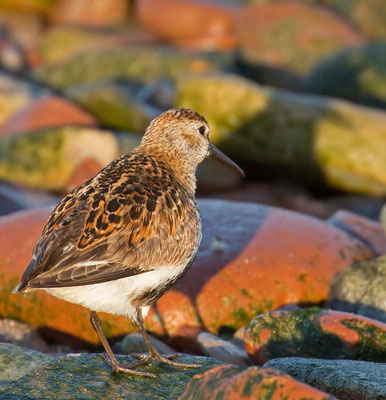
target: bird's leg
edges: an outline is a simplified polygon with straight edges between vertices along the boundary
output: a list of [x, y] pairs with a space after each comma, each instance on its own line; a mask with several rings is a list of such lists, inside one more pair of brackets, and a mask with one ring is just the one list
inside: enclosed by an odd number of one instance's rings
[[140, 362], [145, 363], [150, 362], [148, 361], [158, 360], [164, 363], [175, 366], [185, 368], [198, 368], [202, 365], [192, 364], [188, 364], [172, 361], [172, 359], [177, 357], [177, 354], [170, 355], [166, 356], [162, 356], [155, 348], [152, 343], [146, 331], [143, 326], [143, 320], [142, 313], [141, 309], [137, 307], [136, 312], [136, 318], [135, 322], [147, 345], [149, 352], [148, 354], [136, 354], [138, 353], [131, 354], [133, 357], [138, 358]]
[[111, 348], [103, 332], [100, 320], [95, 311], [91, 311], [90, 317], [90, 321], [102, 344], [106, 352], [108, 360], [105, 358], [106, 362], [111, 366], [113, 372], [122, 372], [140, 376], [157, 377], [153, 374], [148, 372], [139, 371], [130, 369], [142, 364], [141, 360], [130, 364], [130, 368], [121, 367]]

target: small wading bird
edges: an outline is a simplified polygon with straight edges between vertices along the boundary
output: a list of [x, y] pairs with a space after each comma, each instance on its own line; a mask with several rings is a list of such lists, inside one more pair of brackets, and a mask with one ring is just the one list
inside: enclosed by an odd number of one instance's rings
[[[171, 359], [176, 356], [161, 356], [153, 346], [143, 326], [143, 320], [152, 304], [175, 284], [186, 272], [192, 263], [201, 241], [201, 223], [195, 199], [196, 179], [195, 174], [198, 164], [208, 156], [214, 157], [235, 169], [244, 177], [243, 171], [231, 160], [209, 143], [209, 125], [202, 116], [191, 110], [181, 108], [166, 111], [150, 123], [139, 146], [130, 153], [113, 161], [95, 176], [75, 189], [62, 200], [52, 213], [33, 252], [32, 259], [13, 293], [27, 292], [36, 289], [43, 289], [57, 297], [91, 309], [91, 323], [103, 345], [112, 370], [138, 375], [155, 376], [148, 372], [140, 371], [134, 368], [154, 359], [165, 363], [181, 367], [199, 367], [199, 365], [177, 363]], [[124, 367], [119, 364], [101, 328], [101, 321], [95, 312], [105, 312], [127, 317], [136, 324], [148, 347], [149, 354], [134, 354], [137, 360]]]

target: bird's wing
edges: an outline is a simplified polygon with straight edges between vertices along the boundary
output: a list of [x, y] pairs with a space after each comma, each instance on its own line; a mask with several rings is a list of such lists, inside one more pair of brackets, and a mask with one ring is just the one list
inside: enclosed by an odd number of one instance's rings
[[[148, 271], [158, 265], [169, 266], [176, 265], [188, 257], [191, 250], [178, 248], [181, 235], [185, 235], [184, 225], [193, 218], [184, 214], [184, 202], [191, 202], [190, 197], [173, 184], [167, 185], [155, 178], [132, 177], [128, 174], [119, 174], [113, 183], [105, 184], [102, 176], [97, 176], [91, 181], [78, 188], [62, 200], [50, 217], [35, 248], [32, 260], [25, 272], [18, 290], [20, 291], [27, 287], [35, 288], [75, 286], [99, 283], [110, 280], [114, 280]], [[176, 248], [166, 251], [167, 244], [175, 243]]]

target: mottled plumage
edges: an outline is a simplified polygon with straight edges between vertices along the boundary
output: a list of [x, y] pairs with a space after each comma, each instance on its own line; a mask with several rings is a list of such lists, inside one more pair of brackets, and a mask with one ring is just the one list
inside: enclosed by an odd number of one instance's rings
[[[43, 289], [60, 298], [88, 307], [92, 311], [91, 321], [102, 341], [114, 370], [142, 374], [147, 373], [120, 367], [100, 329], [96, 310], [127, 316], [135, 322], [148, 342], [141, 322], [150, 305], [182, 277], [192, 262], [197, 251], [201, 238], [200, 220], [195, 200], [195, 172], [197, 165], [210, 153], [214, 153], [236, 169], [234, 164], [209, 143], [209, 127], [204, 118], [191, 110], [173, 109], [162, 114], [151, 122], [139, 147], [132, 152], [113, 161], [94, 177], [75, 189], [62, 200], [51, 215], [34, 250], [32, 259], [15, 292]], [[149, 341], [150, 358], [160, 359]], [[163, 362], [175, 363], [162, 357]]]

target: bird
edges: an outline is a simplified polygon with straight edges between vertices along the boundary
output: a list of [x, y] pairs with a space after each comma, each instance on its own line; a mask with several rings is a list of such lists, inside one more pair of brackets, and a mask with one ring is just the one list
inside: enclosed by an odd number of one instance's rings
[[[105, 360], [114, 372], [154, 377], [152, 373], [136, 369], [141, 365], [157, 360], [177, 367], [188, 368], [200, 367], [194, 364], [185, 364], [174, 361], [177, 355], [163, 356], [156, 350], [142, 324], [151, 305], [183, 277], [193, 262], [201, 241], [201, 221], [195, 197], [196, 185], [196, 167], [208, 156], [216, 158], [244, 176], [240, 167], [212, 144], [209, 139], [210, 129], [205, 117], [192, 110], [183, 108], [173, 108], [164, 112], [150, 122], [139, 145], [133, 151], [114, 160], [93, 177], [71, 191], [58, 205], [51, 214], [33, 251], [32, 258], [13, 294], [41, 289], [59, 298], [90, 309], [90, 321], [105, 350]], [[126, 317], [136, 325], [148, 348], [148, 354], [133, 354], [136, 360], [124, 366], [119, 363], [103, 332], [97, 312], [105, 312]]]

